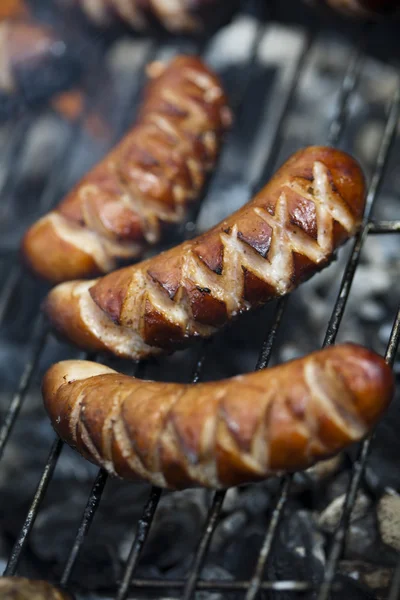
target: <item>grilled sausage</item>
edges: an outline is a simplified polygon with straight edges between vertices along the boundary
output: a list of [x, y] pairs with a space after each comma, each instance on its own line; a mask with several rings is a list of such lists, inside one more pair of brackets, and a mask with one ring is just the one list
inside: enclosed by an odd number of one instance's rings
[[139, 264], [116, 271], [96, 281], [65, 283], [53, 289], [45, 302], [45, 309], [55, 327], [69, 339], [85, 349], [113, 352], [118, 355], [137, 359], [182, 347], [200, 336], [207, 337], [237, 315], [263, 304], [272, 298], [284, 295], [332, 261], [334, 250], [356, 232], [363, 214], [365, 199], [365, 181], [358, 163], [346, 153], [328, 147], [310, 147], [300, 151], [290, 158], [256, 197], [233, 215], [203, 235]]
[[381, 16], [391, 15], [398, 12], [400, 8], [400, 0], [306, 0], [313, 4], [326, 4], [344, 14], [350, 16], [369, 18], [375, 18]]
[[79, 74], [79, 65], [67, 48], [64, 42], [57, 36], [53, 30], [33, 22], [5, 20], [0, 23], [0, 121], [8, 118], [25, 107], [43, 101], [54, 93], [68, 86]]
[[0, 578], [0, 596], [2, 600], [73, 600], [70, 595], [57, 589], [45, 581], [32, 581], [28, 579], [20, 577], [14, 577], [4, 578]]
[[168, 66], [152, 63], [149, 74], [153, 77], [146, 91], [144, 102], [135, 126], [115, 149], [82, 179], [54, 211], [41, 218], [27, 233], [23, 241], [23, 249], [27, 262], [36, 273], [51, 281], [56, 282], [108, 272], [116, 268], [117, 259], [136, 258], [148, 246], [157, 243], [166, 224], [179, 224], [184, 220], [188, 205], [198, 199], [205, 182], [206, 174], [215, 166], [223, 133], [230, 123], [231, 115], [222, 87], [216, 76], [197, 57], [182, 56], [174, 58]]
[[157, 25], [172, 33], [192, 33], [203, 32], [207, 26], [212, 26], [228, 19], [233, 13], [238, 4], [237, 0], [195, 0], [147, 0], [76, 0], [76, 4], [80, 5], [87, 16], [93, 23], [99, 26], [107, 26], [118, 20], [139, 31], [147, 29]]
[[177, 489], [195, 486], [222, 488], [262, 480], [273, 474], [301, 470], [338, 452], [348, 445], [363, 438], [375, 424], [390, 402], [393, 391], [393, 374], [381, 357], [360, 346], [345, 344], [324, 350], [274, 368], [217, 382], [187, 385], [144, 381], [123, 375], [96, 363], [81, 361], [67, 361], [56, 364], [46, 373], [43, 383], [44, 402], [54, 427], [61, 438], [88, 459], [113, 474], [127, 479], [144, 480], [158, 486]]

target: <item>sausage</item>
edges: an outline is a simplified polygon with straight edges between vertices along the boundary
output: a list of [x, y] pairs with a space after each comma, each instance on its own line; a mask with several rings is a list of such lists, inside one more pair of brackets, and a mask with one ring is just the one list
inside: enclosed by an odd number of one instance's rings
[[200, 337], [208, 337], [239, 314], [258, 307], [275, 297], [281, 297], [330, 263], [337, 248], [358, 230], [365, 204], [365, 180], [359, 164], [346, 153], [327, 147], [309, 147], [298, 152], [285, 163], [261, 192], [249, 203], [205, 234], [138, 264], [114, 272], [96, 281], [78, 281], [61, 284], [51, 291], [44, 303], [44, 309], [59, 332], [82, 348], [95, 351], [106, 351], [129, 358], [141, 359], [164, 352], [169, 352], [187, 345]]
[[120, 143], [80, 181], [55, 210], [42, 218], [28, 230], [22, 243], [23, 253], [27, 262], [36, 273], [49, 281], [56, 282], [106, 273], [116, 268], [118, 259], [137, 258], [146, 248], [159, 242], [164, 228], [181, 223], [185, 217], [188, 205], [198, 200], [208, 172], [215, 166], [223, 134], [231, 121], [231, 113], [222, 87], [217, 77], [196, 57], [178, 56], [167, 65], [152, 63], [149, 70], [151, 81], [146, 89], [144, 101], [136, 124]]
[[57, 589], [45, 581], [35, 581], [20, 577], [2, 577], [0, 580], [0, 596], [2, 600], [73, 600], [72, 596]]
[[302, 470], [337, 453], [350, 444], [363, 438], [372, 428], [388, 406], [393, 394], [393, 374], [381, 357], [363, 347], [351, 344], [343, 344], [320, 351], [277, 367], [217, 382], [194, 384], [181, 384], [144, 381], [123, 375], [96, 363], [75, 360], [56, 363], [45, 375], [42, 388], [45, 406], [54, 428], [64, 441], [75, 448], [91, 462], [122, 478], [147, 481], [161, 487], [176, 489], [200, 486], [212, 488], [225, 488], [261, 480], [278, 473]]
[[56, 92], [70, 85], [79, 75], [79, 66], [77, 61], [65, 44], [52, 29], [30, 21], [10, 20], [2, 20], [0, 24], [0, 121], [9, 118], [28, 105], [33, 105], [43, 101]]
[[313, 4], [326, 4], [331, 7], [346, 15], [367, 18], [373, 18], [391, 15], [398, 12], [400, 8], [400, 0], [306, 0]]
[[199, 33], [204, 31], [207, 26], [213, 26], [229, 19], [238, 5], [238, 0], [196, 0], [148, 0], [76, 0], [76, 4], [80, 5], [87, 17], [97, 26], [107, 26], [119, 20], [135, 30], [141, 31], [155, 26], [159, 26], [172, 33]]

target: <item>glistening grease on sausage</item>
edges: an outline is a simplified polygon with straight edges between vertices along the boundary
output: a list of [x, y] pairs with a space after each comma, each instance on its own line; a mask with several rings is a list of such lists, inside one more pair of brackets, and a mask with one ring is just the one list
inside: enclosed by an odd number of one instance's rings
[[271, 299], [286, 294], [329, 263], [338, 247], [357, 231], [363, 214], [365, 199], [365, 181], [358, 163], [346, 153], [328, 147], [310, 147], [296, 153], [280, 169], [265, 188], [249, 203], [205, 234], [141, 263], [115, 272], [97, 281], [65, 283], [52, 289], [45, 303], [45, 309], [56, 328], [71, 341], [88, 350], [113, 352], [118, 355], [138, 359], [173, 350], [188, 344], [200, 336], [207, 337], [239, 314], [261, 305]]
[[183, 384], [151, 382], [128, 377], [96, 363], [81, 361], [65, 361], [52, 366], [45, 376], [43, 384], [44, 402], [54, 427], [62, 439], [75, 448], [90, 461], [123, 478], [147, 481], [158, 486], [176, 489], [197, 486], [224, 488], [260, 480], [277, 473], [306, 469], [317, 461], [325, 459], [365, 436], [379, 419], [391, 400], [393, 389], [393, 373], [380, 356], [360, 346], [345, 344], [324, 350], [274, 368], [213, 383]]
[[207, 174], [215, 166], [221, 143], [222, 135], [231, 122], [231, 115], [224, 92], [217, 77], [196, 57], [178, 56], [166, 66], [154, 62], [148, 70], [152, 79], [145, 92], [145, 97], [136, 124], [120, 143], [78, 183], [56, 209], [39, 220], [27, 233], [23, 241], [23, 251], [27, 262], [36, 273], [53, 282], [57, 282], [106, 273], [116, 268], [118, 259], [137, 258], [145, 248], [158, 242], [166, 225], [182, 223], [189, 204], [199, 199]]

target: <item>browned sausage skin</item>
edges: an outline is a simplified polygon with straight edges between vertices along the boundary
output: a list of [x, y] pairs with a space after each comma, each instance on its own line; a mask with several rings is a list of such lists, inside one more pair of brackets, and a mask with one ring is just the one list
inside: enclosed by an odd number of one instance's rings
[[159, 242], [164, 225], [181, 223], [185, 217], [188, 205], [198, 200], [207, 174], [215, 165], [220, 148], [222, 135], [231, 122], [231, 115], [222, 87], [217, 77], [196, 57], [178, 56], [166, 66], [155, 62], [148, 68], [151, 80], [147, 87], [142, 107], [135, 125], [120, 143], [80, 181], [55, 210], [42, 218], [27, 232], [23, 241], [23, 251], [26, 261], [37, 274], [53, 282], [57, 282], [109, 272], [117, 267], [117, 260], [138, 257], [145, 248]]
[[36, 581], [21, 577], [2, 577], [0, 580], [0, 596], [2, 600], [73, 600], [72, 596], [57, 589], [45, 581]]
[[106, 350], [122, 356], [138, 359], [165, 351], [171, 351], [189, 343], [200, 336], [207, 337], [241, 313], [257, 307], [271, 299], [286, 294], [329, 263], [338, 247], [357, 231], [362, 218], [365, 200], [365, 181], [358, 163], [346, 153], [328, 147], [310, 147], [296, 153], [283, 165], [265, 188], [248, 204], [205, 234], [139, 264], [115, 272], [95, 282], [70, 282], [52, 289], [45, 303], [45, 310], [58, 330], [81, 347], [96, 351]]
[[185, 385], [144, 381], [122, 375], [102, 365], [83, 361], [65, 361], [52, 366], [43, 380], [44, 402], [54, 427], [63, 440], [75, 448], [88, 459], [114, 475], [133, 480], [145, 480], [158, 486], [177, 489], [194, 486], [224, 488], [264, 479], [273, 474], [303, 469], [338, 452], [350, 444], [363, 438], [376, 423], [390, 402], [393, 391], [393, 374], [381, 357], [360, 346], [345, 344], [324, 350], [274, 368], [213, 383]]

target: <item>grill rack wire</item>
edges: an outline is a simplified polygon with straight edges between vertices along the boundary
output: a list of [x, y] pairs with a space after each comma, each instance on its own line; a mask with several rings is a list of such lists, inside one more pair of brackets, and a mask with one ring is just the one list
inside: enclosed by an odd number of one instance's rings
[[[223, 504], [226, 491], [217, 491], [214, 495], [191, 568], [185, 580], [158, 580], [136, 579], [134, 575], [162, 493], [160, 489], [153, 487], [137, 524], [136, 532], [126, 564], [124, 574], [115, 596], [115, 600], [124, 600], [133, 591], [147, 590], [160, 593], [166, 589], [181, 591], [181, 599], [188, 600], [198, 591], [242, 592], [246, 600], [255, 600], [261, 591], [290, 592], [297, 595], [315, 589], [319, 600], [328, 600], [333, 589], [336, 570], [345, 539], [346, 531], [372, 443], [372, 435], [361, 446], [354, 465], [341, 517], [328, 553], [327, 566], [322, 584], [319, 588], [307, 581], [264, 581], [264, 571], [271, 553], [282, 515], [290, 490], [292, 476], [283, 477], [251, 580], [245, 581], [224, 581], [200, 580], [200, 574]], [[379, 193], [393, 143], [396, 137], [400, 113], [400, 73], [397, 88], [391, 101], [377, 159], [368, 193], [366, 210], [361, 229], [353, 243], [326, 332], [323, 347], [335, 343], [362, 249], [369, 235], [400, 234], [400, 221], [375, 221], [371, 219], [372, 210]], [[44, 318], [38, 313], [33, 327], [29, 350], [29, 357], [0, 429], [0, 460], [27, 393], [49, 334]], [[327, 144], [337, 145], [346, 126], [349, 104], [361, 74], [368, 31], [368, 26], [361, 28], [361, 33], [354, 46], [337, 98], [335, 114], [330, 126]], [[4, 575], [11, 576], [15, 574], [59, 457], [63, 444], [57, 437], [52, 446], [33, 500], [9, 558]], [[293, 68], [291, 80], [285, 91], [268, 155], [264, 157], [263, 182], [273, 171], [276, 155], [282, 140], [282, 130], [289, 112], [301, 75], [312, 47], [316, 31], [311, 26], [305, 43]], [[100, 470], [94, 482], [60, 581], [61, 586], [66, 587], [100, 502], [107, 479], [106, 471]], [[64, 177], [68, 157], [87, 113], [85, 112], [71, 130], [53, 172], [39, 201], [40, 213], [50, 208], [57, 200], [61, 183]], [[260, 350], [256, 370], [267, 368], [283, 315], [290, 300], [289, 296], [281, 299], [277, 304], [273, 321]], [[0, 294], [0, 327], [23, 272], [16, 260], [10, 270]], [[23, 146], [24, 135], [30, 123], [29, 113], [14, 130], [9, 150], [6, 172], [11, 174]], [[400, 338], [400, 307], [392, 327], [385, 358], [389, 365], [393, 365]], [[250, 62], [242, 68], [250, 73], [255, 61], [261, 36], [268, 24], [260, 22], [253, 43]], [[207, 349], [205, 342], [193, 370], [192, 383], [197, 383], [202, 376]], [[392, 582], [388, 600], [400, 600], [400, 560]], [[141, 84], [140, 80], [133, 82], [126, 100], [126, 108], [138, 99]], [[4, 197], [16, 183], [12, 177], [6, 177], [1, 190]], [[156, 43], [149, 43], [143, 65], [156, 55]], [[245, 84], [232, 103], [235, 110], [239, 111], [246, 87]], [[128, 124], [124, 117], [119, 124], [116, 138], [120, 137]], [[185, 231], [186, 238], [194, 233], [188, 227]]]

